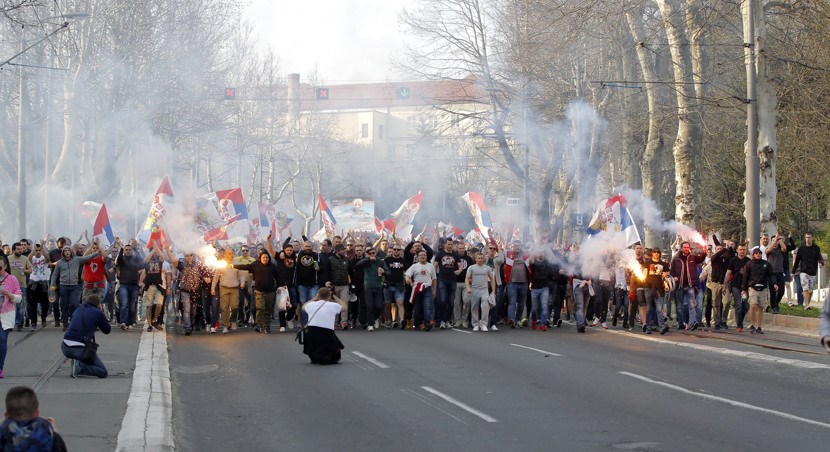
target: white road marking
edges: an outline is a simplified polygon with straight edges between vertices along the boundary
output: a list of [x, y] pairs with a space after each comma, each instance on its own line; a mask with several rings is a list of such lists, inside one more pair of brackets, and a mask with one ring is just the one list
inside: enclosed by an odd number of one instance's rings
[[510, 345], [538, 352], [543, 354], [560, 357], [563, 357], [563, 355], [552, 352], [547, 351], [535, 348], [517, 344], [513, 344], [511, 343]]
[[463, 424], [468, 424], [464, 420], [442, 409], [438, 406], [429, 400], [428, 396], [420, 394], [412, 390], [408, 389], [402, 390], [402, 392], [413, 397], [417, 400], [434, 409], [454, 419]]
[[668, 340], [640, 334], [611, 330], [605, 330], [606, 332], [639, 339], [694, 349], [706, 352], [715, 353], [724, 355], [735, 356], [762, 361], [789, 365], [801, 368], [816, 369], [825, 369], [830, 370], [830, 365], [801, 360], [795, 359], [785, 358], [754, 352], [750, 352], [730, 349], [699, 344]]
[[457, 400], [452, 397], [434, 389], [430, 387], [426, 386], [421, 386], [422, 389], [435, 395], [441, 398], [450, 403], [455, 405], [464, 410], [480, 418], [489, 423], [495, 423], [499, 421], [492, 417], [465, 404]]
[[472, 331], [468, 331], [456, 328], [452, 328], [453, 331], [455, 331], [467, 334], [471, 334], [473, 333]]
[[131, 391], [117, 441], [116, 451], [147, 450], [175, 450], [172, 428], [172, 391], [166, 337], [166, 331], [142, 332], [136, 359], [136, 366], [134, 371]]
[[646, 382], [654, 384], [678, 391], [687, 394], [703, 398], [709, 400], [725, 403], [734, 406], [769, 414], [791, 420], [805, 423], [830, 429], [830, 424], [817, 421], [801, 417], [791, 414], [770, 409], [760, 407], [741, 402], [712, 395], [696, 392], [674, 385], [660, 381], [655, 380], [639, 375], [622, 371], [618, 373]]
[[389, 366], [381, 362], [362, 353], [357, 351], [352, 351], [353, 354], [361, 358], [362, 358], [371, 363], [382, 369], [390, 368], [389, 367]]

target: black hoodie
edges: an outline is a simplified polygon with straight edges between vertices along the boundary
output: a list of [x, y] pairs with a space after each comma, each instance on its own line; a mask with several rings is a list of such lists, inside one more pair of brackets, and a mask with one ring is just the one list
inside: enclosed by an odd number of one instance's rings
[[254, 290], [261, 292], [275, 292], [277, 287], [278, 272], [276, 266], [268, 253], [263, 253], [268, 259], [265, 265], [258, 259], [250, 264], [233, 264], [234, 268], [251, 272], [254, 282]]

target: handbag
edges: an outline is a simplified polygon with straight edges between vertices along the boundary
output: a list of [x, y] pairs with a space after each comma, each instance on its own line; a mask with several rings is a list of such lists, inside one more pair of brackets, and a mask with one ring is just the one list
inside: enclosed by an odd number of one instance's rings
[[[94, 364], [97, 358], [97, 352], [99, 345], [95, 341], [93, 337], [84, 336], [83, 340], [84, 346], [83, 352], [80, 361], [81, 361], [87, 364]], [[86, 333], [84, 309], [86, 305], [81, 307], [82, 327]]]
[[[303, 345], [305, 340], [305, 334], [307, 327], [308, 326], [304, 327], [301, 327], [298, 331], [295, 337], [295, 341], [297, 342], [301, 345]], [[321, 304], [315, 311], [309, 319], [307, 326], [311, 321], [324, 304]]]

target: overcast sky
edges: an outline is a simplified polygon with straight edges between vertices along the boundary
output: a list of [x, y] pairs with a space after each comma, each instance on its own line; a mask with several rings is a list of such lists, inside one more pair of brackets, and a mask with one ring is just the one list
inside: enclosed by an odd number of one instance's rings
[[262, 44], [271, 46], [280, 57], [282, 70], [286, 73], [299, 73], [304, 80], [317, 64], [320, 78], [329, 82], [339, 83], [392, 80], [401, 80], [401, 76], [393, 72], [390, 65], [392, 56], [403, 53], [402, 37], [399, 31], [398, 16], [405, 5], [411, 7], [416, 0], [252, 0], [246, 12], [246, 18], [252, 21]]

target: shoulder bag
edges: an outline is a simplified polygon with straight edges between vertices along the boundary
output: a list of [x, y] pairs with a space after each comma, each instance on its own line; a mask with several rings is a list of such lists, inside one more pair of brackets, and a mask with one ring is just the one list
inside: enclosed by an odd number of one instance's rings
[[295, 341], [302, 345], [304, 344], [306, 330], [311, 321], [317, 313], [325, 304], [325, 302], [319, 306], [312, 315], [309, 320], [305, 327], [301, 327], [297, 333], [295, 337]]
[[83, 341], [84, 345], [83, 353], [80, 360], [87, 364], [94, 364], [96, 360], [97, 356], [97, 352], [99, 345], [97, 344], [92, 336], [88, 337], [85, 335], [87, 331], [85, 325], [85, 304], [81, 308], [82, 326], [84, 333]]

